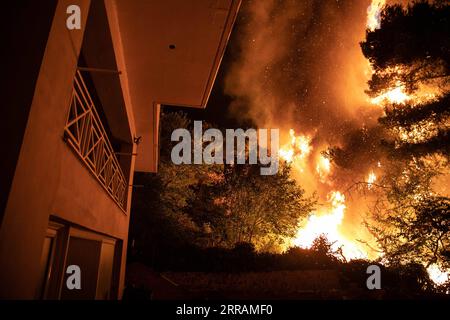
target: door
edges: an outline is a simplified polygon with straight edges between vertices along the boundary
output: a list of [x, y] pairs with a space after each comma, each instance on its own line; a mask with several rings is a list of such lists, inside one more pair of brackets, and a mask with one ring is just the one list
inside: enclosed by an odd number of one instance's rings
[[[38, 289], [38, 295], [45, 299], [83, 300], [98, 299], [115, 299], [117, 295], [117, 284], [120, 267], [120, 241], [110, 237], [66, 224], [59, 223], [57, 231], [53, 231], [50, 227], [44, 242], [41, 261], [42, 279]], [[79, 286], [73, 286], [75, 276], [79, 281]]]

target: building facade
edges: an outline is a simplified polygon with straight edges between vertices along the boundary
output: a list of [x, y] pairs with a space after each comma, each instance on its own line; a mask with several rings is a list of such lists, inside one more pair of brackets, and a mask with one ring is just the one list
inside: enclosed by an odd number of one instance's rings
[[[206, 105], [240, 5], [240, 0], [49, 0], [45, 1], [27, 1], [13, 6], [4, 24], [8, 34], [3, 42], [9, 49], [2, 53], [8, 80], [3, 86], [4, 142], [2, 165], [0, 231], [0, 299], [121, 299], [125, 275], [127, 240], [134, 171], [157, 172], [159, 147], [158, 140], [160, 108], [162, 104], [202, 108]], [[71, 265], [80, 269], [81, 289], [67, 286], [75, 272]], [[79, 18], [79, 27], [68, 28], [68, 19]]]

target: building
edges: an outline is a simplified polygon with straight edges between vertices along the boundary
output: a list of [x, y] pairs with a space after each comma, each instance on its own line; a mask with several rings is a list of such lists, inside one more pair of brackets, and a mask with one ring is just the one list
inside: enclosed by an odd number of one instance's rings
[[[157, 172], [159, 113], [161, 104], [203, 108], [206, 104], [240, 5], [240, 0], [54, 0], [40, 1], [28, 0], [11, 6], [1, 26], [8, 33], [2, 42], [8, 50], [2, 50], [2, 60], [5, 64], [3, 91], [3, 148], [0, 213], [0, 299], [120, 299], [123, 291], [130, 206], [134, 171]], [[79, 266], [81, 273], [81, 289], [70, 290], [66, 284], [71, 272], [70, 265]], [[68, 29], [67, 20], [80, 18], [80, 28]]]

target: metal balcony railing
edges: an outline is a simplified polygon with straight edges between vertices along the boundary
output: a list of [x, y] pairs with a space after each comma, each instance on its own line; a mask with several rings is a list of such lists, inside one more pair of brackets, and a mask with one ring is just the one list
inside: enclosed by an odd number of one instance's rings
[[115, 154], [90, 95], [81, 73], [78, 69], [75, 78], [68, 119], [65, 127], [64, 134], [66, 142], [70, 145], [79, 157], [122, 210], [126, 211], [127, 189], [127, 182]]

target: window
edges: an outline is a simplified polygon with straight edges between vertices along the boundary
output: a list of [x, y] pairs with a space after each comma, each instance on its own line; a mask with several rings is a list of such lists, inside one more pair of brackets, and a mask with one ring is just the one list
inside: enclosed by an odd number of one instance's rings
[[[117, 293], [118, 271], [120, 267], [120, 241], [113, 238], [66, 224], [58, 224], [51, 222], [45, 238], [41, 258], [41, 283], [38, 289], [38, 297], [46, 299], [61, 299], [65, 300], [82, 299], [116, 299]], [[68, 277], [72, 274], [66, 274], [66, 270], [71, 265], [77, 265], [80, 269], [81, 289], [69, 289], [66, 284]]]

